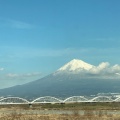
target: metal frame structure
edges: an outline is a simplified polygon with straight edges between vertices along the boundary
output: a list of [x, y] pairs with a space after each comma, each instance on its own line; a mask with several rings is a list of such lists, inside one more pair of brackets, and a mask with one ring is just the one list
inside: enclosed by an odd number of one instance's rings
[[71, 97], [70, 97], [64, 100], [63, 102], [65, 103], [78, 102], [87, 102], [89, 100], [87, 99], [83, 96], [73, 96]]
[[100, 96], [96, 97], [90, 100], [89, 102], [112, 102], [113, 101], [110, 97], [106, 96]]
[[27, 104], [31, 103], [27, 100], [19, 97], [6, 97], [8, 98], [4, 98], [0, 100], [0, 104]]
[[54, 97], [48, 96], [44, 96], [46, 97], [40, 97], [32, 101], [31, 103], [61, 103], [63, 101], [59, 99]]
[[57, 103], [67, 103], [82, 102], [120, 102], [120, 97], [117, 97], [113, 99], [111, 97], [107, 96], [98, 96], [91, 99], [88, 99], [83, 96], [75, 96], [69, 97], [64, 100], [61, 100], [57, 98], [49, 96], [43, 96], [45, 97], [40, 97], [36, 99], [31, 102], [23, 98], [17, 97], [8, 97], [0, 99], [0, 105], [3, 104], [29, 104], [44, 103], [52, 103], [50, 104]]
[[120, 102], [120, 97], [118, 97], [113, 101], [116, 102]]

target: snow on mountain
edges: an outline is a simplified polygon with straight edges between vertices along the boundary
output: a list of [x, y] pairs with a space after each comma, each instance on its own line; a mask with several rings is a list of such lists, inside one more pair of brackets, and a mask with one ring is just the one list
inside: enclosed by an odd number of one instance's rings
[[69, 62], [59, 69], [57, 70], [60, 71], [74, 71], [87, 70], [87, 71], [93, 68], [94, 67], [96, 67], [92, 65], [85, 62], [81, 60], [75, 59], [73, 59], [73, 60]]

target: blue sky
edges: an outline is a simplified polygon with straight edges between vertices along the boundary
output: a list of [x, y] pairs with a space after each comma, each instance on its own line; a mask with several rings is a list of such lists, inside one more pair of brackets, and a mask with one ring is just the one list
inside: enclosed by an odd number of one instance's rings
[[118, 0], [112, 1], [114, 0], [0, 0], [0, 88], [12, 86], [18, 84], [22, 84], [34, 80], [38, 79], [55, 71], [60, 67], [71, 60], [75, 58], [80, 59], [94, 65], [97, 65], [101, 62], [109, 62], [111, 65], [116, 64], [120, 64], [120, 8], [120, 1]]

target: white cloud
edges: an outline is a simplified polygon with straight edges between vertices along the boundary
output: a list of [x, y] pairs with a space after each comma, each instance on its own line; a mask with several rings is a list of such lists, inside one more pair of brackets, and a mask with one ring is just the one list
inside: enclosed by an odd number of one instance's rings
[[104, 71], [108, 68], [110, 64], [107, 62], [103, 62], [101, 63], [97, 66], [96, 66], [91, 69], [90, 70], [89, 72], [93, 74], [99, 74]]
[[116, 75], [120, 75], [120, 73], [116, 73]]
[[10, 27], [20, 29], [29, 29], [34, 27], [34, 26], [30, 24], [23, 21], [16, 20], [4, 18], [0, 18], [0, 23], [1, 25], [0, 26], [3, 27]]
[[113, 71], [117, 72], [120, 72], [120, 65], [117, 64], [115, 65], [111, 68], [111, 71], [115, 72]]
[[4, 69], [5, 68], [0, 68], [0, 71], [3, 71]]
[[12, 78], [20, 76], [17, 74], [10, 73], [6, 75], [8, 76], [6, 77], [12, 77]]
[[109, 67], [110, 64], [107, 62], [101, 62], [103, 63], [99, 64], [98, 69], [101, 70], [102, 70]]
[[120, 79], [120, 65], [117, 64], [113, 66], [109, 66], [111, 65], [107, 62], [104, 62], [98, 65], [99, 66], [94, 67], [88, 72], [86, 73], [90, 73], [94, 77], [95, 74], [95, 77], [102, 78], [112, 78], [110, 79], [114, 78], [113, 79], [117, 78]]
[[39, 72], [34, 72], [32, 73], [20, 74], [10, 73], [6, 75], [7, 77], [12, 78], [21, 78], [19, 79], [24, 78], [31, 77], [40, 76], [43, 74]]
[[16, 73], [10, 73], [6, 74], [6, 73], [0, 75], [0, 81], [1, 85], [0, 88], [5, 88], [13, 86], [18, 85], [24, 84], [32, 81], [40, 79], [42, 76], [43, 78], [43, 74], [40, 72], [32, 72], [30, 73], [26, 73], [22, 74]]
[[34, 27], [32, 25], [24, 22], [13, 20], [9, 20], [11, 27], [17, 28], [20, 29], [28, 29]]

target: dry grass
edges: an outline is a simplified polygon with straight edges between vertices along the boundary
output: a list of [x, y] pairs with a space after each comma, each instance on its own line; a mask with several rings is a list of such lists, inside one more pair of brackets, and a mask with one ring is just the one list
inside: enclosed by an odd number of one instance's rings
[[107, 111], [97, 111], [97, 112], [89, 110], [85, 110], [83, 115], [81, 115], [80, 116], [79, 111], [75, 110], [72, 114], [65, 114], [55, 115], [51, 114], [47, 115], [31, 114], [25, 114], [14, 112], [10, 114], [3, 114], [0, 116], [0, 120], [120, 120], [120, 115], [115, 115], [107, 114]]
[[[120, 120], [120, 115], [118, 114], [114, 115], [108, 111], [115, 111], [113, 110], [120, 111], [120, 103], [78, 103], [80, 104], [74, 103], [76, 104], [61, 104], [63, 105], [57, 104], [53, 105], [49, 104], [41, 105], [33, 105], [30, 109], [28, 105], [17, 105], [19, 106], [14, 105], [0, 106], [0, 120]], [[46, 108], [48, 111], [55, 110], [71, 111], [71, 113], [69, 115], [68, 112], [66, 112], [63, 114], [57, 114], [55, 113], [49, 114], [43, 113], [45, 114], [39, 114], [42, 112], [39, 112], [35, 113], [35, 111], [45, 110]], [[84, 111], [83, 112], [81, 115], [80, 110]]]

